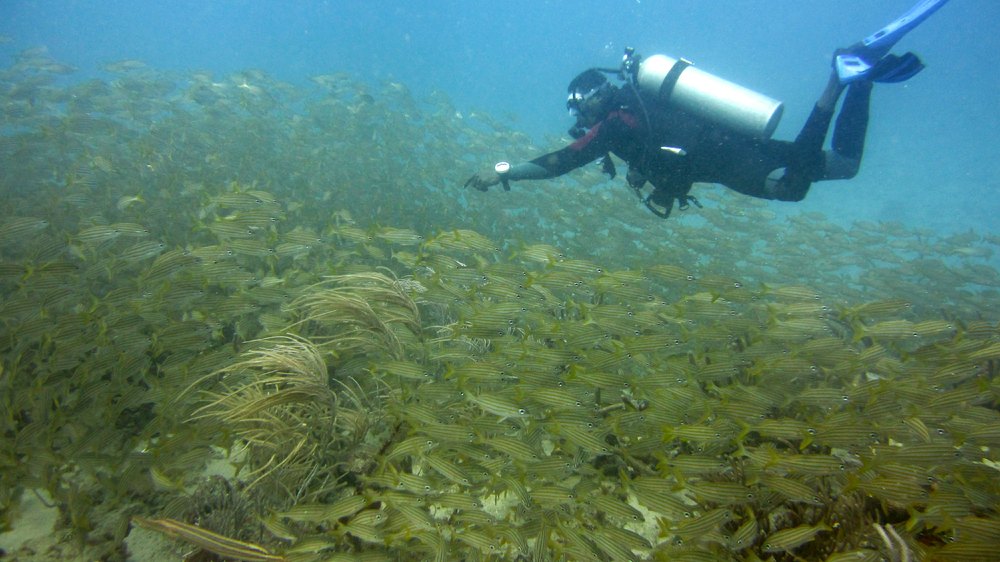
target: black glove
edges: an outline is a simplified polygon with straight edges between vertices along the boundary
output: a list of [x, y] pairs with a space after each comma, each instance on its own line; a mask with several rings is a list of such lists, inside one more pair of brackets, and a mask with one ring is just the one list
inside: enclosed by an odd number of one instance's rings
[[491, 169], [490, 170], [481, 172], [475, 174], [465, 182], [464, 187], [470, 187], [483, 192], [487, 192], [489, 187], [499, 184], [501, 180], [499, 175], [495, 170]]

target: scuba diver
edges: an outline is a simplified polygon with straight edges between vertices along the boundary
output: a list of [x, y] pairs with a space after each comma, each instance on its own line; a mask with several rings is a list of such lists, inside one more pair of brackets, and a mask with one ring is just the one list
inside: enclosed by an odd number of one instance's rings
[[[904, 36], [948, 0], [923, 0], [904, 15], [862, 41], [834, 53], [830, 79], [794, 142], [770, 139], [781, 115], [782, 103], [692, 67], [688, 61], [657, 54], [646, 59], [627, 48], [620, 69], [589, 68], [569, 83], [567, 109], [577, 120], [570, 133], [576, 141], [559, 150], [516, 165], [504, 162], [472, 176], [464, 185], [482, 191], [500, 183], [509, 191], [509, 181], [555, 178], [603, 157], [603, 171], [613, 178], [616, 171], [608, 153], [616, 155], [628, 164], [627, 182], [653, 214], [667, 218], [676, 202], [681, 210], [699, 202], [689, 192], [694, 182], [718, 183], [748, 196], [786, 201], [802, 201], [813, 182], [853, 178], [859, 170], [869, 118], [869, 106], [873, 83], [903, 82], [925, 68], [919, 58], [911, 52], [898, 56], [888, 52]], [[831, 150], [822, 149], [839, 99], [846, 92], [834, 127]], [[606, 75], [615, 74], [626, 83], [616, 87]], [[653, 188], [644, 196], [646, 183]]]

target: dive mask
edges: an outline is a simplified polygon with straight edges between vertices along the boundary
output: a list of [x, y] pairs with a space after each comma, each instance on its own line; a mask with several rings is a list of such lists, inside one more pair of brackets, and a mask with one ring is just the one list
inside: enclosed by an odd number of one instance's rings
[[570, 115], [574, 117], [579, 117], [581, 113], [586, 113], [594, 106], [595, 98], [607, 85], [602, 85], [585, 92], [575, 91], [570, 92], [568, 96], [566, 105]]

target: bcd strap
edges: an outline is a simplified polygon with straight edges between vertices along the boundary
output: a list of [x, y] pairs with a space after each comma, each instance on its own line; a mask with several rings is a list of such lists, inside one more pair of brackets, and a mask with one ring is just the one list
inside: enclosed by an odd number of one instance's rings
[[689, 208], [690, 204], [694, 204], [699, 209], [703, 208], [702, 204], [693, 196], [687, 195], [685, 195], [678, 197], [679, 205], [679, 209], [683, 211], [687, 210]]
[[664, 78], [659, 90], [659, 100], [668, 100], [681, 74], [685, 69], [694, 64], [682, 58], [677, 60], [670, 70]]
[[657, 208], [652, 201], [651, 195], [644, 197], [643, 202], [650, 211], [659, 217], [664, 219], [669, 218], [673, 205], [674, 198], [670, 198], [668, 206], [664, 206], [662, 211]]
[[662, 206], [662, 210], [656, 206], [652, 199], [652, 194], [643, 198], [643, 202], [648, 209], [660, 218], [668, 219], [671, 213], [675, 198], [678, 203], [678, 209], [685, 212], [692, 204], [699, 208], [703, 208], [702, 204], [693, 196], [685, 194], [674, 197], [670, 197], [668, 202]]

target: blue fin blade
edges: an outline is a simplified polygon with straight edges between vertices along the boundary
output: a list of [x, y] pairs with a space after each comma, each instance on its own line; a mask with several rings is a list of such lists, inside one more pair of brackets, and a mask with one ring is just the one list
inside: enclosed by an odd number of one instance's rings
[[925, 20], [949, 0], [921, 0], [903, 15], [866, 38], [846, 52], [839, 54], [835, 57], [835, 66], [841, 82], [846, 84], [861, 78], [881, 59], [885, 56], [902, 37]]

